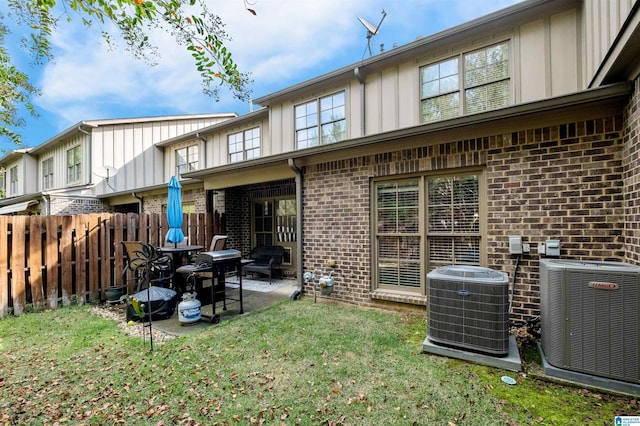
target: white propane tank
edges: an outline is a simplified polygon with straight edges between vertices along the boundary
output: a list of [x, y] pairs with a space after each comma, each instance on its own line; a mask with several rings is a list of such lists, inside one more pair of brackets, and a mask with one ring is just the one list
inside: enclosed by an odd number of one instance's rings
[[196, 299], [196, 293], [184, 293], [182, 297], [182, 301], [178, 305], [178, 312], [179, 322], [182, 324], [191, 324], [196, 322], [200, 320], [201, 316], [201, 302]]

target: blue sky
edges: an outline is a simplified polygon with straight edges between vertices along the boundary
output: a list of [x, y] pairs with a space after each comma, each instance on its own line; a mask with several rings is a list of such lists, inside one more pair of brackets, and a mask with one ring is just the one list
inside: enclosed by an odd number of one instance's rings
[[[256, 17], [245, 10], [243, 0], [208, 0], [211, 9], [220, 15], [232, 40], [227, 44], [242, 72], [251, 72], [253, 97], [260, 97], [368, 57], [366, 31], [359, 21], [359, 16], [377, 26], [385, 9], [387, 15], [372, 42], [373, 54], [379, 53], [381, 43], [387, 51], [395, 44], [402, 45], [509, 6], [520, 0], [342, 0], [249, 0], [250, 5], [257, 13]], [[112, 51], [105, 46], [97, 29], [86, 29], [77, 20], [71, 24], [61, 23], [53, 36], [54, 62], [34, 68], [16, 40], [22, 34], [14, 27], [12, 36], [6, 40], [10, 55], [43, 94], [32, 100], [40, 116], [34, 119], [25, 114], [27, 126], [19, 130], [27, 147], [36, 146], [82, 120], [226, 112], [247, 113], [250, 109], [248, 102], [241, 103], [224, 90], [218, 102], [202, 93], [199, 77], [189, 54], [166, 34], [158, 33], [152, 35], [152, 40], [159, 48], [158, 64], [152, 67], [139, 60], [123, 49]], [[0, 156], [16, 146], [6, 141], [0, 141]], [[0, 12], [6, 12], [6, 5], [2, 1]]]

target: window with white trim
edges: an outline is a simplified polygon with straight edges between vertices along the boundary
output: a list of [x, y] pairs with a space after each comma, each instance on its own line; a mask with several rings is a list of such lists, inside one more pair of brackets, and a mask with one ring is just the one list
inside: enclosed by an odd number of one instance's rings
[[53, 167], [53, 157], [48, 158], [42, 161], [42, 189], [44, 190], [52, 188], [54, 183], [53, 180], [53, 176], [54, 172]]
[[260, 156], [260, 128], [257, 127], [252, 129], [247, 130], [228, 135], [228, 140], [229, 162], [234, 162], [252, 159]]
[[75, 183], [81, 181], [81, 175], [82, 153], [81, 146], [79, 145], [67, 150], [67, 183]]
[[297, 149], [302, 149], [320, 145], [333, 143], [346, 139], [346, 131], [345, 92], [340, 92], [335, 94], [317, 99], [300, 105], [295, 106], [295, 131], [296, 145]]
[[9, 170], [9, 179], [10, 185], [9, 194], [12, 195], [16, 195], [18, 192], [18, 168], [19, 167], [15, 166]]
[[509, 41], [497, 44], [473, 51], [432, 64], [427, 65], [420, 68], [420, 76], [421, 118], [423, 123], [427, 123], [447, 119], [465, 114], [470, 114], [505, 107], [510, 104], [510, 88]]
[[193, 145], [178, 149], [175, 151], [176, 173], [176, 177], [180, 178], [183, 173], [194, 171], [198, 169], [198, 163], [199, 159], [198, 154], [198, 145]]
[[379, 289], [396, 290], [425, 294], [425, 277], [427, 272], [441, 266], [455, 264], [480, 265], [482, 236], [480, 200], [481, 175], [478, 171], [454, 174], [417, 176], [410, 178], [374, 182], [374, 214], [375, 219], [374, 242], [374, 286]]

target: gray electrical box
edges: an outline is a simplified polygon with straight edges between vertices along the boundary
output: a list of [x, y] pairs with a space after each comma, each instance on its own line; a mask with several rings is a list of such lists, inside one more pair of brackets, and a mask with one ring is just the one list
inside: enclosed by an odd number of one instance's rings
[[546, 256], [553, 257], [559, 257], [560, 255], [560, 240], [547, 240], [546, 243]]
[[523, 252], [522, 236], [509, 236], [509, 253], [512, 254], [522, 254]]

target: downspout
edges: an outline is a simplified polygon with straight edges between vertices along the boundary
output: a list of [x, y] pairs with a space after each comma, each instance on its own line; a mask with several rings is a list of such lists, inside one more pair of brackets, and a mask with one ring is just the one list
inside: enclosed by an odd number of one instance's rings
[[43, 191], [42, 196], [44, 207], [43, 212], [44, 212], [43, 216], [49, 216], [50, 214], [50, 196], [48, 193], [44, 193]]
[[300, 168], [296, 166], [294, 158], [288, 158], [288, 164], [295, 174], [296, 192], [296, 225], [298, 236], [297, 234], [296, 255], [297, 260], [296, 271], [297, 279], [299, 288], [291, 295], [290, 299], [295, 300], [303, 293], [303, 252], [302, 248], [303, 236], [303, 213], [302, 180], [302, 172]]
[[92, 178], [93, 174], [91, 171], [92, 166], [93, 168], [92, 159], [92, 137], [91, 133], [86, 131], [82, 129], [82, 125], [79, 125], [77, 129], [80, 132], [88, 136], [88, 146], [87, 163], [89, 166], [88, 175], [89, 173], [89, 178], [87, 184], [87, 185], [91, 185], [92, 183]]
[[142, 214], [143, 212], [143, 198], [139, 196], [134, 192], [132, 192], [132, 196], [138, 200], [139, 208], [139, 214]]
[[366, 130], [365, 123], [365, 78], [361, 75], [359, 66], [354, 69], [355, 78], [357, 78], [360, 84], [360, 112], [361, 132], [360, 136], [365, 136], [365, 128]]
[[196, 132], [195, 137], [196, 135], [196, 138], [203, 142], [203, 154], [202, 158], [204, 158], [204, 164], [202, 168], [206, 168], [208, 167], [207, 160], [206, 152], [207, 144], [207, 139], [201, 136], [200, 132]]

